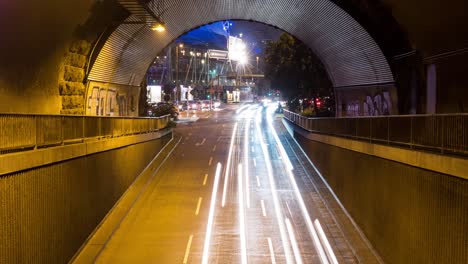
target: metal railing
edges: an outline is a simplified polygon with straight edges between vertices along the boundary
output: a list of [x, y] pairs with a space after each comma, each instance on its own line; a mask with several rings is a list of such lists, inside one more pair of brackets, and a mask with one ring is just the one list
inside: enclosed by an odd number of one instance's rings
[[468, 155], [468, 114], [417, 115], [393, 116], [366, 117], [338, 118], [310, 118], [285, 110], [283, 115], [286, 119], [310, 132], [325, 134], [355, 139], [384, 144], [395, 145], [417, 149], [433, 151], [443, 153], [448, 153]]
[[166, 127], [170, 119], [170, 115], [156, 118], [113, 117], [75, 116], [53, 115], [2, 114], [0, 114], [0, 154], [25, 150], [82, 142], [86, 139], [91, 138], [116, 137], [137, 134], [147, 133], [157, 131]]

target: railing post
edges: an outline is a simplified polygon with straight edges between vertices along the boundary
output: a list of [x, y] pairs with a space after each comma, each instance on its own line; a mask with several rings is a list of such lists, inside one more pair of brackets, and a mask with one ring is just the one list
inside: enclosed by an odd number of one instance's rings
[[390, 145], [390, 117], [387, 117], [387, 144]]
[[[445, 141], [445, 116], [442, 116], [441, 118], [441, 122], [442, 124], [440, 129], [442, 129], [441, 136], [441, 153], [444, 154], [445, 144], [444, 145]], [[454, 129], [455, 131], [455, 128]]]
[[38, 115], [34, 116], [35, 132], [35, 136], [34, 149], [37, 149], [38, 143], [38, 121], [37, 116]]
[[60, 124], [61, 128], [61, 145], [64, 145], [64, 129], [65, 117], [63, 116], [61, 116], [61, 120]]
[[410, 148], [413, 149], [414, 140], [413, 137], [413, 116], [411, 116], [410, 119]]

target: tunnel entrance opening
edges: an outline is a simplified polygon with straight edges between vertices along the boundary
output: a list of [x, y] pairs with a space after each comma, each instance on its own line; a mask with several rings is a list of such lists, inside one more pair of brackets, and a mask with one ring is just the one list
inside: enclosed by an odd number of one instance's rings
[[315, 115], [318, 113], [322, 116], [334, 116], [333, 87], [324, 66], [314, 53], [301, 41], [285, 32], [266, 24], [256, 22], [239, 20], [230, 20], [207, 24], [182, 35], [169, 45], [154, 58], [141, 85], [140, 115], [152, 115], [158, 105], [167, 102], [178, 105], [181, 110], [185, 101], [210, 100], [227, 103], [260, 102], [264, 100], [285, 101], [292, 103], [289, 108]]

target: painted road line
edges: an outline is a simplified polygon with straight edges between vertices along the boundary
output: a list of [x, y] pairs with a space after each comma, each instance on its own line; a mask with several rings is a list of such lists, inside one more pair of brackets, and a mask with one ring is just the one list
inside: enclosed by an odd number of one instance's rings
[[257, 186], [260, 187], [261, 185], [260, 186], [260, 181], [258, 176], [256, 176], [257, 182]]
[[210, 157], [209, 161], [208, 166], [211, 166], [213, 159], [213, 157]]
[[195, 215], [198, 215], [199, 213], [200, 208], [202, 200], [202, 197], [199, 197], [196, 210], [195, 213]]
[[268, 242], [269, 248], [271, 259], [272, 264], [276, 264], [275, 254], [274, 251], [271, 238], [269, 237], [267, 238]]
[[212, 150], [214, 153], [216, 150], [217, 144], [216, 146], [215, 144]]
[[252, 153], [256, 152], [254, 151], [254, 147], [252, 145], [251, 149]]
[[254, 159], [253, 157], [253, 163], [255, 168], [257, 166], [256, 161], [255, 157]]
[[189, 240], [188, 240], [185, 253], [184, 257], [183, 264], [187, 264], [191, 246], [193, 237], [193, 234], [189, 236]]
[[228, 181], [230, 171], [231, 163], [231, 158], [233, 150], [234, 142], [236, 136], [237, 128], [238, 124], [236, 122], [232, 133], [229, 151], [226, 168], [225, 173], [224, 185], [223, 189], [222, 202], [222, 207], [224, 207], [226, 198]]
[[297, 264], [302, 264], [302, 259], [299, 250], [297, 242], [295, 236], [293, 228], [289, 219], [287, 218], [286, 217], [285, 221], [289, 236], [292, 246], [295, 258]]
[[207, 264], [209, 260], [209, 252], [210, 244], [212, 229], [213, 221], [215, 210], [216, 199], [219, 181], [221, 171], [221, 167], [222, 167], [221, 163], [218, 163], [217, 166], [216, 170], [214, 184], [211, 199], [209, 212], [207, 225], [205, 237], [204, 247], [203, 251], [202, 264]]
[[263, 216], [266, 217], [266, 212], [264, 202], [264, 200], [261, 200], [261, 204], [262, 212]]
[[208, 174], [205, 174], [203, 182], [203, 186], [205, 186], [207, 182]]

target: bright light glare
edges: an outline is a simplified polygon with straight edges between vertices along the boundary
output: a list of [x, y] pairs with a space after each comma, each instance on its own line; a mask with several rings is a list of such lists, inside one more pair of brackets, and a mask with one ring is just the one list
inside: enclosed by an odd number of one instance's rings
[[224, 185], [223, 189], [222, 202], [222, 207], [226, 206], [225, 205], [227, 189], [228, 180], [229, 176], [231, 162], [231, 158], [233, 149], [234, 141], [235, 140], [238, 123], [236, 122], [234, 126], [232, 134], [231, 139], [228, 157], [225, 173]]
[[242, 264], [246, 264], [247, 262], [247, 248], [246, 244], [245, 223], [245, 211], [244, 207], [243, 188], [243, 187], [242, 164], [238, 164], [238, 194], [239, 210], [240, 228], [240, 232], [241, 254], [241, 262]]
[[215, 206], [217, 193], [219, 181], [221, 171], [221, 167], [222, 167], [221, 163], [218, 163], [217, 166], [216, 170], [214, 184], [211, 199], [210, 207], [207, 226], [205, 240], [203, 253], [202, 262], [203, 264], [207, 264], [208, 263], [210, 242], [212, 229]]
[[165, 26], [163, 24], [159, 23], [156, 24], [150, 28], [154, 31], [161, 32], [162, 32], [166, 30]]
[[301, 258], [297, 242], [295, 236], [293, 228], [289, 219], [287, 218], [286, 217], [285, 221], [289, 236], [292, 246], [295, 258], [297, 264], [302, 264], [302, 258]]
[[260, 126], [260, 121], [261, 111], [259, 108], [257, 112], [256, 123], [256, 128], [258, 140], [261, 146], [266, 165], [268, 177], [273, 198], [273, 202], [278, 225], [279, 225], [281, 239], [285, 253], [287, 263], [293, 263], [291, 256], [290, 248], [284, 224], [282, 212], [280, 208], [275, 181], [273, 175], [272, 170], [273, 172], [272, 166], [267, 147], [264, 141]]
[[315, 219], [314, 222], [319, 234], [322, 241], [325, 245], [325, 249], [327, 250], [327, 253], [330, 258], [332, 263], [334, 264], [338, 264], [337, 258], [336, 257], [326, 236], [318, 219]]

